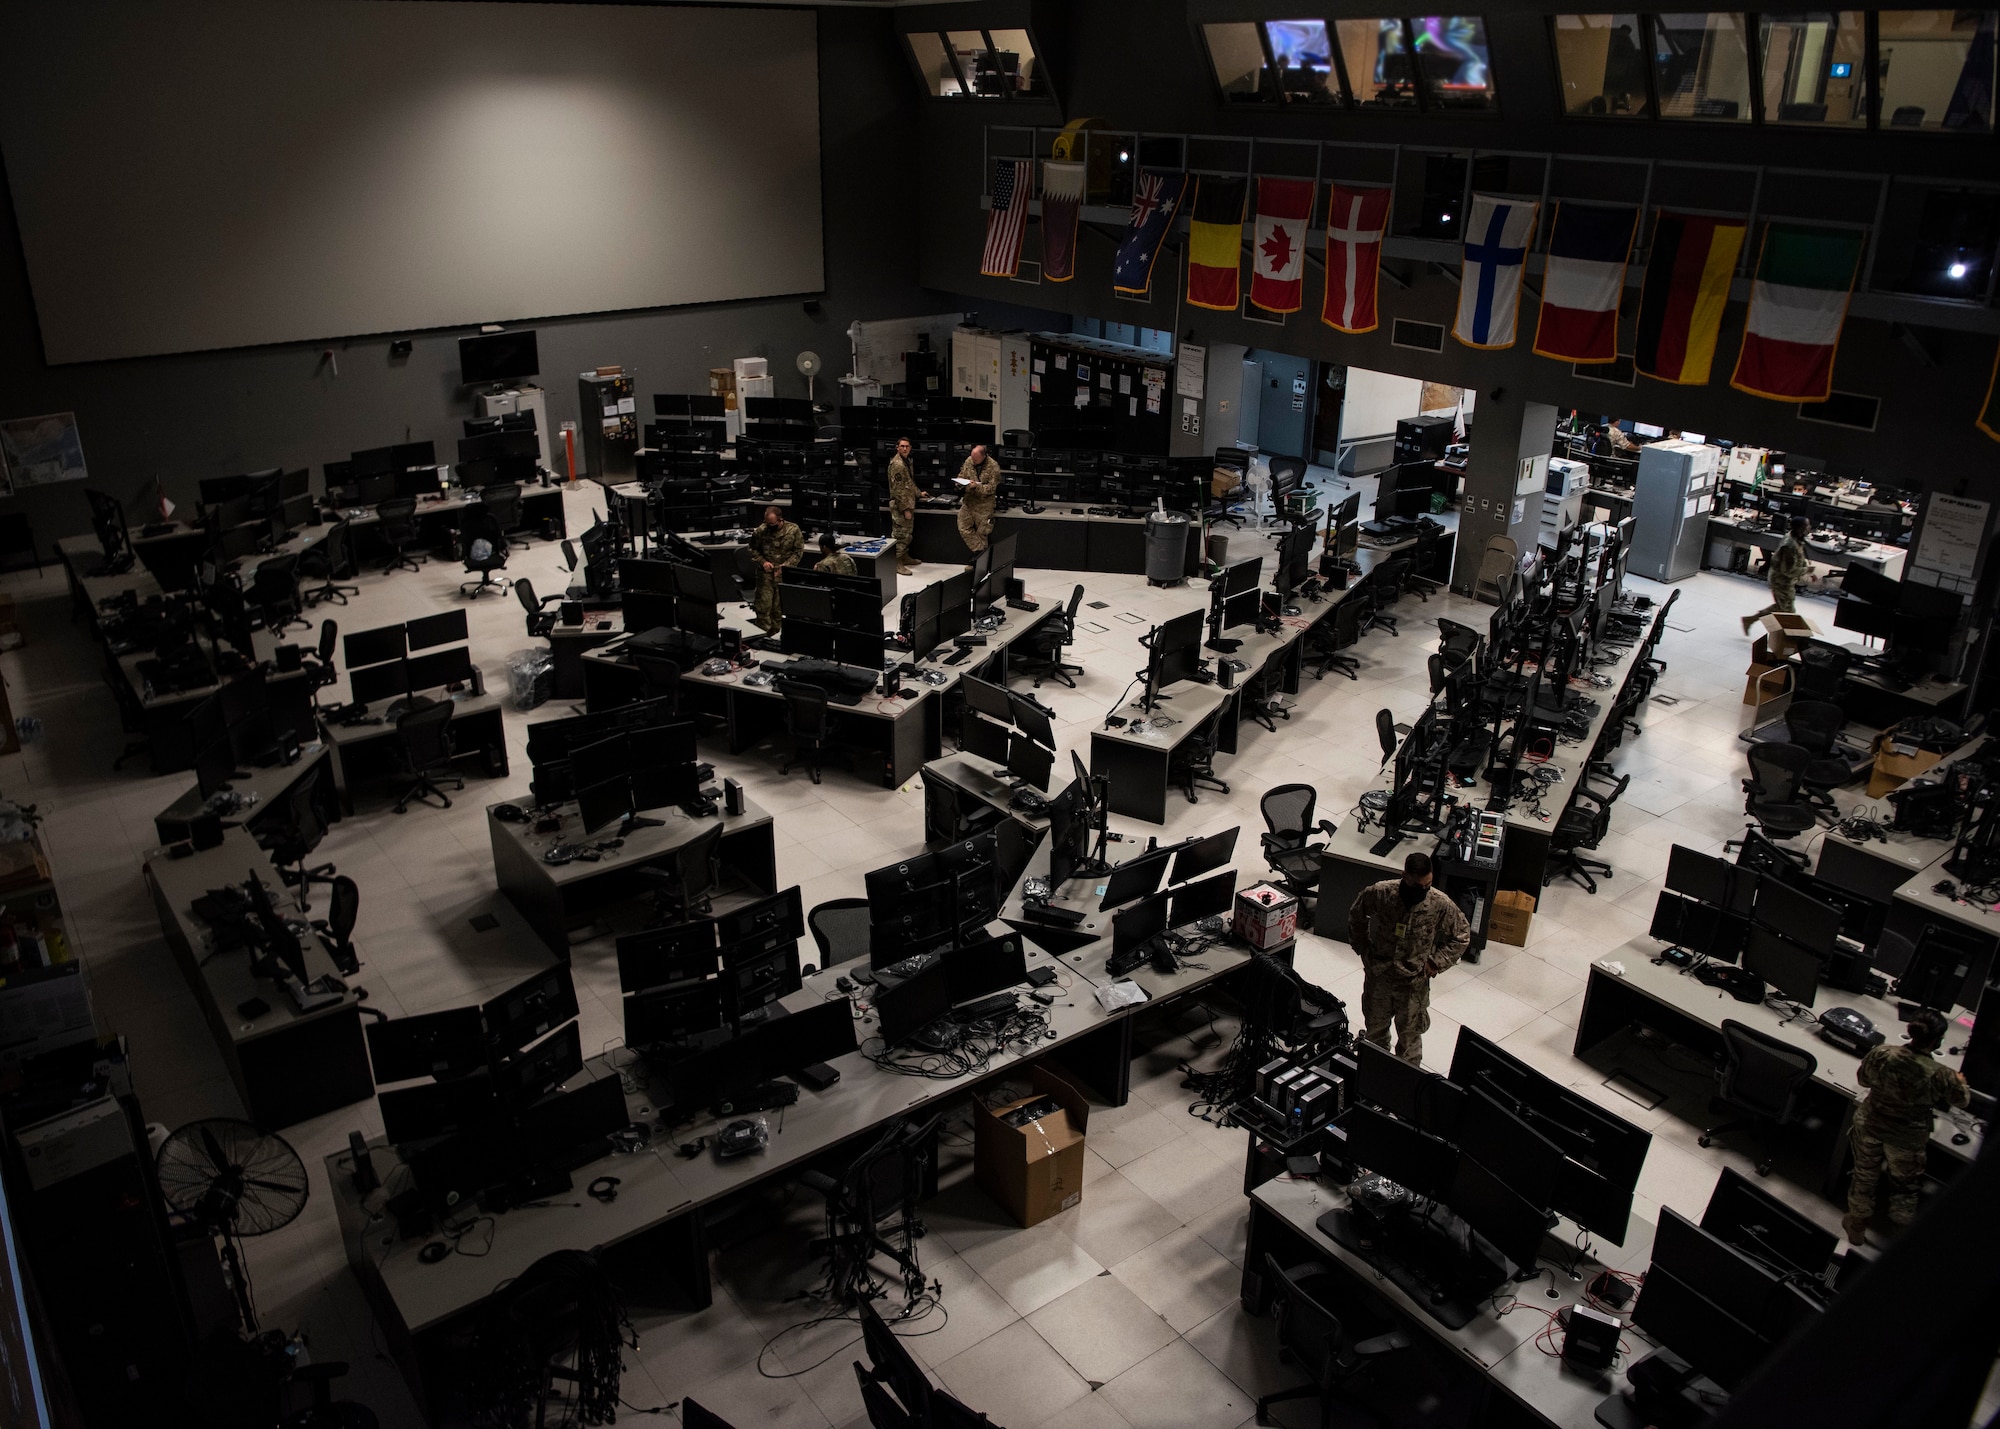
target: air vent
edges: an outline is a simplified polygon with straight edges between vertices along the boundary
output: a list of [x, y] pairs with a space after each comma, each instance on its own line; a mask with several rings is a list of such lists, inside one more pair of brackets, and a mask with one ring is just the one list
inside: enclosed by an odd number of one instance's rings
[[1443, 352], [1446, 330], [1442, 325], [1397, 319], [1392, 322], [1391, 345], [1397, 347], [1434, 353]]
[[1239, 315], [1246, 321], [1274, 327], [1285, 327], [1289, 315], [1270, 312], [1255, 306], [1246, 295], [1239, 302]]
[[1039, 286], [1042, 282], [1042, 267], [1040, 263], [1023, 259], [1018, 264], [1017, 273], [1011, 281]]
[[1797, 409], [1800, 420], [1819, 424], [1832, 425], [1871, 433], [1875, 431], [1879, 415], [1880, 398], [1835, 390], [1823, 403], [1801, 403]]
[[1612, 363], [1573, 363], [1572, 372], [1576, 378], [1631, 388], [1635, 385], [1635, 358], [1631, 355], [1621, 354]]

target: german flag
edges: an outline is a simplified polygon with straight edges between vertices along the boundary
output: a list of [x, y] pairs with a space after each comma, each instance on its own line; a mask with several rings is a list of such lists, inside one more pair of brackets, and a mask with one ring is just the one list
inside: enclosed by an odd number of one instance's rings
[[1199, 176], [1191, 214], [1188, 256], [1188, 303], [1203, 308], [1232, 311], [1238, 307], [1242, 236], [1247, 194], [1247, 179]]
[[1660, 212], [1644, 280], [1637, 326], [1635, 360], [1636, 371], [1660, 381], [1685, 385], [1704, 385], [1709, 381], [1711, 365], [1734, 271], [1747, 232], [1744, 221]]

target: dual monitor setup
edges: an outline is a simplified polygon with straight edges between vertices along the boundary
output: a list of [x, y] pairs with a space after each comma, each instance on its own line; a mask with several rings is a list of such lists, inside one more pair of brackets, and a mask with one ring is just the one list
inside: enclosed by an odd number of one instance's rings
[[782, 652], [872, 670], [885, 667], [885, 633], [881, 587], [872, 577], [834, 575], [809, 568], [790, 568], [778, 588], [783, 621], [778, 638]]
[[647, 558], [624, 558], [617, 563], [624, 630], [636, 633], [668, 628], [711, 640], [720, 637], [719, 604], [743, 598], [734, 577], [711, 566]]
[[[659, 822], [640, 818], [648, 811], [672, 807], [708, 812], [713, 808], [701, 793], [696, 721], [676, 715], [671, 697], [626, 704], [609, 711], [536, 722], [529, 726], [528, 751], [533, 771], [531, 787], [536, 804], [547, 809], [575, 800], [586, 838], [617, 824], [622, 831]], [[681, 897], [693, 900], [709, 891], [713, 878], [691, 864], [682, 874], [696, 879], [696, 887], [682, 886]], [[700, 839], [690, 840], [687, 848], [721, 834], [719, 823]]]
[[410, 442], [352, 452], [345, 462], [327, 462], [322, 469], [329, 504], [341, 507], [373, 507], [394, 499], [419, 499], [437, 495], [441, 487], [433, 442]]
[[348, 679], [352, 707], [363, 707], [387, 701], [386, 717], [393, 721], [424, 691], [462, 686], [473, 680], [474, 668], [467, 643], [469, 632], [466, 614], [461, 608], [401, 623], [344, 635], [342, 653]]
[[1879, 660], [1910, 678], [1935, 671], [1949, 653], [1965, 603], [1957, 591], [1905, 579], [1894, 579], [1859, 564], [1849, 564], [1842, 576], [1842, 594], [1835, 604], [1835, 627], [1886, 642]]
[[994, 776], [1016, 778], [1026, 788], [1046, 793], [1050, 784], [1055, 754], [1055, 739], [1049, 712], [1029, 696], [967, 675], [959, 684], [965, 703], [959, 731], [960, 748], [967, 756], [994, 764]]
[[1115, 977], [1152, 960], [1163, 971], [1173, 970], [1179, 945], [1175, 930], [1229, 917], [1234, 905], [1236, 870], [1230, 866], [1240, 827], [1166, 847], [1154, 848], [1112, 868], [1106, 878], [1099, 911], [1113, 910], [1113, 947], [1106, 964]]
[[999, 911], [1007, 891], [1015, 885], [1033, 849], [1030, 837], [1016, 820], [1002, 819], [989, 831], [865, 874], [864, 886], [869, 906], [870, 975], [910, 976], [941, 955], [974, 940]]
[[200, 534], [206, 538], [206, 548], [218, 562], [245, 558], [285, 542], [293, 529], [310, 522], [309, 473], [302, 469], [288, 472], [274, 467], [266, 470], [201, 480], [198, 484], [201, 505]]
[[977, 621], [992, 614], [997, 606], [1011, 597], [1010, 587], [1015, 579], [1015, 536], [1000, 536], [976, 556], [972, 567], [925, 587], [904, 599], [901, 625], [910, 661], [921, 661], [941, 647], [969, 634]]
[[228, 791], [231, 780], [248, 777], [242, 765], [275, 765], [299, 742], [299, 730], [281, 725], [278, 708], [271, 699], [261, 671], [226, 680], [215, 694], [197, 703], [189, 713], [188, 724], [199, 790], [204, 801]]

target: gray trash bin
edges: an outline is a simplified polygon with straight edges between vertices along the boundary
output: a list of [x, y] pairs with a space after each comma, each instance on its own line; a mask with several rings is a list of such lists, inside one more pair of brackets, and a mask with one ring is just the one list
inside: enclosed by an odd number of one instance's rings
[[1172, 585], [1185, 579], [1186, 544], [1190, 527], [1190, 520], [1184, 513], [1156, 510], [1148, 514], [1146, 527], [1145, 576], [1151, 585]]

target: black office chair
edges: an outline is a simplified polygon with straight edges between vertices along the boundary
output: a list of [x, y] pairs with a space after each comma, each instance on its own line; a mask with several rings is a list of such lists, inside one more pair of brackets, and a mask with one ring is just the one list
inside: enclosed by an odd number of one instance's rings
[[822, 763], [830, 735], [829, 701], [825, 690], [816, 685], [780, 678], [775, 681], [775, 688], [786, 702], [789, 732], [794, 744], [794, 753], [780, 765], [780, 774], [789, 774], [796, 765], [805, 764], [815, 785], [821, 782]]
[[1386, 766], [1395, 755], [1402, 738], [1413, 730], [1410, 724], [1396, 722], [1391, 709], [1380, 709], [1375, 718], [1379, 744], [1383, 752], [1382, 766]]
[[309, 890], [314, 883], [331, 884], [337, 872], [334, 864], [307, 865], [306, 860], [324, 839], [328, 827], [321, 805], [316, 778], [298, 782], [286, 800], [282, 821], [267, 821], [257, 841], [270, 852], [283, 884], [298, 890], [299, 908], [310, 911]]
[[379, 503], [377, 508], [379, 536], [392, 554], [383, 569], [384, 576], [402, 568], [417, 572], [428, 556], [421, 552], [414, 556], [410, 554], [411, 548], [419, 546], [421, 538], [415, 513], [417, 503], [414, 497], [400, 497]]
[[538, 597], [529, 578], [521, 577], [514, 580], [513, 589], [525, 613], [526, 634], [532, 639], [548, 639], [559, 620], [559, 604], [567, 598], [562, 594], [545, 597]]
[[938, 1116], [923, 1122], [897, 1120], [863, 1152], [835, 1173], [810, 1168], [800, 1173], [799, 1183], [823, 1196], [826, 1204], [826, 1233], [808, 1248], [827, 1257], [826, 1299], [834, 1305], [864, 1304], [881, 1293], [874, 1262], [885, 1257], [899, 1268], [904, 1285], [923, 1285], [917, 1242], [926, 1232], [917, 1210], [925, 1188], [927, 1168], [934, 1153]]
[[1620, 776], [1607, 794], [1590, 788], [1587, 782], [1579, 785], [1551, 831], [1549, 860], [1545, 868], [1544, 887], [1561, 873], [1593, 895], [1598, 891], [1593, 872], [1609, 879], [1615, 875], [1611, 865], [1586, 856], [1583, 850], [1594, 850], [1609, 831], [1611, 809], [1630, 783], [1630, 776]]
[[[1754, 825], [1772, 840], [1783, 841], [1818, 827], [1817, 814], [1805, 791], [1804, 777], [1812, 762], [1811, 753], [1795, 745], [1784, 743], [1752, 743], [1746, 752], [1751, 776], [1741, 782], [1746, 797], [1745, 811]], [[1743, 846], [1743, 839], [1727, 841], [1725, 851]], [[1798, 858], [1796, 851], [1784, 850]]]
[[1405, 556], [1384, 563], [1375, 570], [1369, 586], [1371, 608], [1366, 629], [1386, 628], [1393, 637], [1399, 637], [1397, 616], [1384, 613], [1402, 597], [1411, 567], [1411, 560]]
[[513, 538], [526, 539], [528, 533], [524, 528], [522, 488], [518, 483], [500, 483], [484, 487], [481, 492], [481, 500], [485, 514], [491, 517], [502, 532]]
[[[1810, 1120], [1804, 1114], [1800, 1094], [1816, 1073], [1817, 1061], [1812, 1053], [1740, 1022], [1725, 1019], [1720, 1026], [1724, 1047], [1715, 1062], [1718, 1088], [1712, 1107], [1742, 1113], [1736, 1119], [1705, 1129], [1698, 1138], [1699, 1146], [1708, 1148], [1716, 1136], [1745, 1127], [1765, 1133]], [[1760, 1177], [1769, 1173], [1774, 1157], [1768, 1153], [1755, 1166]]]
[[816, 906], [807, 914], [807, 925], [818, 949], [822, 971], [869, 957], [870, 933], [869, 901], [865, 898], [834, 899]]
[[645, 686], [645, 699], [669, 699], [670, 711], [678, 715], [680, 708], [682, 670], [680, 665], [669, 657], [650, 651], [634, 649], [630, 653]]
[[113, 771], [121, 771], [125, 761], [150, 751], [147, 716], [140, 695], [127, 678], [116, 657], [109, 654], [107, 648], [105, 677], [118, 708], [122, 732], [129, 737], [122, 750], [112, 762]]
[[1261, 836], [1261, 846], [1268, 865], [1278, 876], [1281, 886], [1300, 899], [1300, 928], [1311, 927], [1311, 899], [1319, 882], [1325, 842], [1311, 842], [1314, 833], [1335, 834], [1337, 825], [1326, 819], [1315, 820], [1317, 792], [1310, 784], [1288, 784], [1268, 790], [1259, 801], [1267, 829]]
[[643, 866], [637, 871], [651, 886], [654, 923], [659, 926], [681, 925], [697, 914], [709, 912], [712, 894], [721, 881], [719, 845], [724, 829], [720, 820], [671, 852], [669, 867]]
[[1005, 429], [1001, 434], [1003, 446], [1008, 449], [1032, 451], [1037, 445], [1036, 433], [1028, 429]]
[[1846, 676], [1856, 662], [1856, 657], [1847, 649], [1817, 641], [1807, 641], [1792, 669], [1794, 682], [1793, 699], [1839, 704]]
[[289, 1390], [296, 1385], [308, 1387], [311, 1398], [306, 1406], [284, 1414], [277, 1424], [277, 1429], [379, 1429], [379, 1418], [373, 1410], [357, 1401], [334, 1399], [333, 1382], [349, 1373], [349, 1364], [341, 1361], [318, 1361], [294, 1366], [286, 1371], [281, 1391], [281, 1406], [290, 1400]]
[[316, 650], [302, 655], [301, 664], [307, 675], [310, 699], [316, 709], [318, 693], [336, 682], [339, 674], [334, 659], [338, 636], [337, 623], [329, 618], [321, 621], [319, 641]]
[[1443, 583], [1435, 570], [1443, 527], [1427, 520], [1417, 528], [1416, 543], [1409, 558], [1411, 564], [1406, 583], [1416, 590], [1422, 600], [1427, 604], [1430, 591]]
[[1057, 680], [1071, 688], [1077, 687], [1073, 675], [1083, 673], [1083, 666], [1063, 663], [1063, 650], [1075, 640], [1077, 615], [1085, 588], [1077, 584], [1066, 606], [1012, 648], [1027, 666], [1039, 666], [1031, 683], [1038, 689], [1044, 678]]
[[1218, 727], [1221, 711], [1219, 707], [1196, 729], [1190, 732], [1170, 754], [1168, 777], [1169, 783], [1182, 787], [1189, 803], [1199, 802], [1197, 787], [1204, 787], [1227, 794], [1230, 786], [1215, 775], [1213, 763], [1217, 748]]
[[1242, 687], [1239, 699], [1239, 712], [1274, 733], [1277, 719], [1290, 720], [1291, 713], [1283, 690], [1284, 672], [1281, 661], [1272, 661], [1254, 674]]
[[493, 573], [504, 568], [509, 556], [508, 538], [499, 523], [488, 509], [482, 507], [469, 510], [461, 526], [460, 535], [463, 547], [463, 569], [478, 574], [478, 581], [460, 582], [461, 594], [473, 600], [495, 589], [503, 591], [512, 583], [506, 579], [495, 582]]
[[1331, 1429], [1335, 1399], [1350, 1381], [1389, 1354], [1408, 1347], [1412, 1341], [1389, 1314], [1364, 1302], [1357, 1282], [1314, 1260], [1287, 1269], [1268, 1253], [1264, 1257], [1266, 1279], [1276, 1299], [1280, 1356], [1297, 1364], [1311, 1377], [1303, 1385], [1259, 1397], [1256, 1404], [1256, 1423], [1270, 1426], [1270, 1405], [1308, 1397], [1321, 1400], [1321, 1429]]
[[1232, 509], [1235, 503], [1246, 500], [1250, 494], [1246, 482], [1252, 453], [1236, 447], [1218, 448], [1214, 455], [1213, 472], [1232, 472], [1233, 484], [1220, 493], [1216, 492], [1212, 475], [1205, 515], [1211, 527], [1227, 521], [1240, 528], [1245, 519]]
[[396, 720], [400, 774], [413, 782], [394, 806], [395, 813], [404, 814], [412, 801], [439, 808], [451, 808], [451, 801], [440, 786], [447, 781], [457, 790], [465, 788], [463, 779], [449, 772], [455, 751], [449, 725], [456, 707], [451, 700], [425, 701], [415, 704]]
[[1790, 742], [1807, 751], [1812, 758], [1801, 777], [1807, 801], [1815, 807], [1824, 823], [1837, 823], [1840, 813], [1830, 791], [1848, 784], [1873, 763], [1869, 752], [1841, 745], [1838, 739], [1846, 724], [1845, 712], [1836, 703], [1794, 699], [1788, 705], [1783, 718]]
[[1481, 630], [1441, 617], [1437, 622], [1440, 633], [1439, 654], [1443, 657], [1446, 669], [1453, 669], [1476, 653], [1483, 637]]
[[1268, 469], [1274, 494], [1281, 476], [1297, 476], [1302, 483], [1308, 469], [1308, 463], [1301, 458], [1280, 455], [1268, 457]]
[[312, 921], [311, 926], [319, 935], [323, 946], [344, 976], [352, 977], [359, 972], [360, 962], [352, 941], [352, 935], [358, 916], [358, 886], [352, 878], [338, 874], [330, 880], [329, 911], [326, 919]]
[[310, 629], [310, 623], [303, 618], [299, 576], [299, 555], [283, 554], [264, 558], [256, 569], [247, 599], [260, 613], [265, 629], [275, 636], [295, 625]]
[[333, 523], [324, 542], [301, 554], [299, 569], [305, 576], [321, 578], [322, 583], [305, 591], [303, 597], [308, 606], [329, 600], [345, 607], [349, 595], [359, 595], [359, 586], [339, 583], [338, 577], [352, 575], [354, 571], [350, 548], [351, 531], [348, 521], [342, 518]]
[[477, 1357], [471, 1374], [495, 1411], [491, 1421], [547, 1429], [547, 1425], [582, 1422], [580, 1392], [586, 1378], [606, 1388], [615, 1407], [622, 1368], [615, 1328], [624, 1318], [615, 1288], [593, 1253], [566, 1249], [541, 1257], [484, 1301], [472, 1341]]

